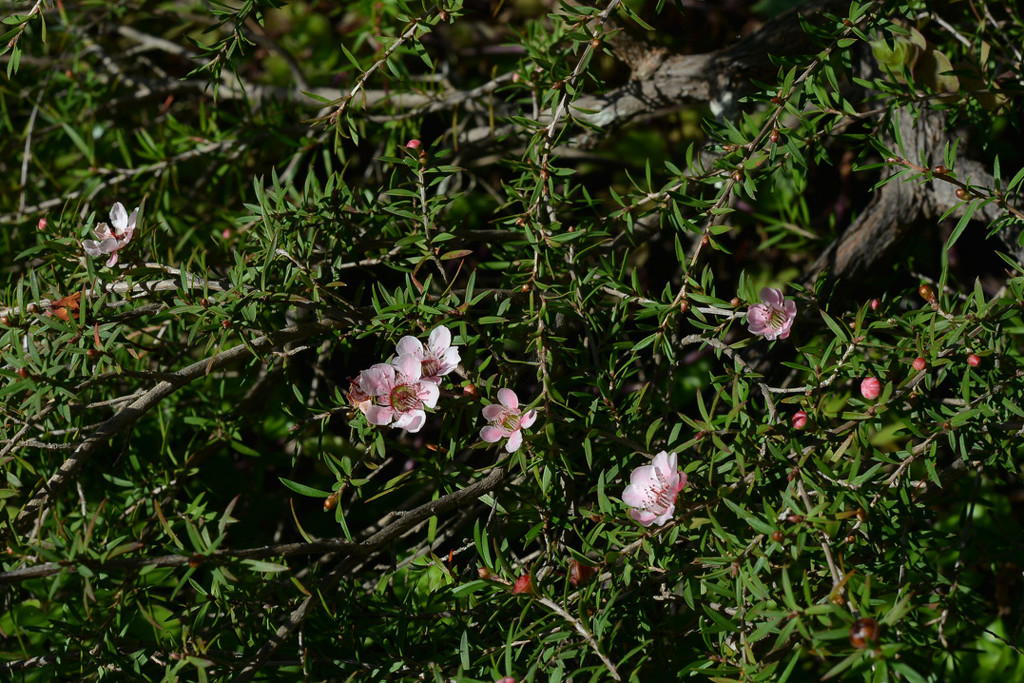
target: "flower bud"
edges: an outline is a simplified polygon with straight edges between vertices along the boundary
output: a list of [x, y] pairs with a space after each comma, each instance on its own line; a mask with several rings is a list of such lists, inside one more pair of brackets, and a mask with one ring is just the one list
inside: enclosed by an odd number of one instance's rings
[[925, 369], [926, 365], [926, 361], [921, 357], [917, 357], [913, 362], [913, 368], [917, 371], [921, 371]]
[[420, 149], [422, 142], [418, 139], [410, 139], [405, 145], [406, 148], [413, 149]]
[[849, 633], [850, 642], [853, 647], [860, 649], [867, 647], [870, 642], [878, 641], [879, 625], [875, 619], [869, 618], [860, 618], [855, 621], [851, 627]]
[[478, 568], [478, 577], [484, 580], [488, 580], [492, 578], [492, 575], [490, 571], [487, 567], [482, 566]]
[[528, 573], [518, 577], [513, 587], [512, 592], [514, 594], [529, 593], [533, 593], [531, 577]]
[[879, 308], [880, 304], [880, 300], [876, 298], [872, 298], [870, 302], [870, 306], [872, 310], [876, 310]]
[[806, 412], [802, 410], [799, 410], [791, 418], [793, 429], [802, 430], [806, 425], [808, 420], [808, 416]]
[[596, 572], [595, 568], [584, 564], [579, 561], [574, 559], [570, 564], [569, 575], [571, 585], [577, 587], [587, 583], [593, 576]]
[[881, 394], [881, 385], [878, 379], [872, 377], [868, 377], [863, 379], [860, 385], [860, 391], [863, 397], [867, 400], [874, 400]]
[[958, 188], [955, 192], [956, 197], [961, 200], [966, 200], [970, 194], [963, 188]]
[[975, 354], [970, 354], [967, 358], [967, 363], [972, 367], [977, 367], [980, 363], [980, 357]]
[[39, 231], [45, 231], [47, 227], [48, 223], [46, 217], [41, 217], [38, 222], [37, 227]]
[[771, 536], [774, 541], [780, 544], [784, 538], [784, 534], [779, 530], [775, 530]]
[[949, 171], [945, 166], [941, 165], [936, 165], [932, 170], [933, 174], [938, 175], [946, 175]]
[[936, 299], [935, 293], [932, 287], [926, 284], [920, 285], [918, 290], [919, 294], [923, 299], [929, 303], [934, 303]]

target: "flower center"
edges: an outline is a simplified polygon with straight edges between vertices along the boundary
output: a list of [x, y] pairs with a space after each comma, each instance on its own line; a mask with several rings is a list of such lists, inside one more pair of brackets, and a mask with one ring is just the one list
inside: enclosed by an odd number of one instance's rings
[[651, 484], [648, 492], [649, 510], [663, 514], [674, 501], [674, 496], [670, 496], [668, 482], [665, 476], [658, 470], [656, 470], [657, 482]]
[[403, 384], [395, 387], [390, 394], [389, 399], [391, 407], [399, 412], [405, 412], [420, 408], [421, 402], [417, 395], [415, 386], [410, 384]]
[[770, 307], [767, 323], [772, 329], [777, 330], [781, 328], [785, 323], [787, 319], [787, 315], [783, 309], [775, 307]]
[[520, 429], [520, 416], [516, 414], [505, 411], [499, 419], [499, 423], [502, 429], [511, 433]]
[[421, 377], [433, 377], [437, 375], [440, 370], [440, 363], [437, 359], [431, 358], [427, 358], [421, 361]]

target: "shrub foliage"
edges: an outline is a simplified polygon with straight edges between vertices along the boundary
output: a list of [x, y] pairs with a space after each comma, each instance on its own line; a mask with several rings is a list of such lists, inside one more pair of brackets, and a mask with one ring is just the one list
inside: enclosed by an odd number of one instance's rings
[[[4, 3], [0, 92], [0, 219], [4, 253], [0, 376], [0, 546], [0, 676], [5, 680], [634, 680], [1012, 680], [1024, 675], [1024, 551], [1019, 446], [1024, 429], [1021, 110], [1023, 22], [1013, 3], [825, 0], [746, 3], [491, 0], [51, 2]], [[360, 373], [396, 359], [395, 343], [446, 326], [461, 354], [417, 432], [369, 424]], [[676, 454], [686, 482], [668, 516], [643, 527], [621, 498], [633, 472], [662, 451]], [[536, 418], [515, 451], [482, 440], [483, 410], [507, 387]], [[753, 334], [746, 314], [774, 287], [797, 306], [787, 334]], [[139, 212], [129, 240], [121, 220], [97, 236], [115, 201]], [[106, 238], [101, 255], [86, 255], [82, 241]]]

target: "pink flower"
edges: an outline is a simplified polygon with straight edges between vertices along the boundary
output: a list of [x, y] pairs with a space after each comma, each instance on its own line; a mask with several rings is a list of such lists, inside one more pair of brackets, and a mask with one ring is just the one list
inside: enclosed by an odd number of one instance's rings
[[452, 336], [448, 328], [444, 326], [439, 326], [430, 333], [426, 347], [416, 338], [409, 336], [402, 337], [397, 344], [396, 351], [398, 355], [411, 355], [421, 360], [421, 380], [440, 385], [441, 377], [448, 374], [457, 367], [461, 360], [457, 347], [451, 345]]
[[411, 149], [418, 149], [421, 145], [421, 141], [418, 139], [411, 139], [406, 143], [405, 147]]
[[920, 357], [916, 357], [912, 364], [913, 368], [917, 371], [921, 371], [924, 370], [927, 364], [924, 358]]
[[97, 240], [83, 240], [82, 244], [87, 254], [94, 257], [106, 254], [111, 254], [105, 265], [110, 268], [117, 263], [119, 250], [128, 244], [131, 239], [136, 226], [138, 207], [129, 216], [121, 202], [116, 202], [110, 212], [110, 218], [113, 230], [105, 223], [98, 224], [94, 230]]
[[751, 305], [747, 314], [748, 328], [751, 333], [764, 336], [767, 340], [785, 339], [789, 336], [793, 321], [796, 315], [796, 306], [793, 301], [784, 299], [782, 291], [778, 289], [765, 287], [760, 290], [761, 303]]
[[516, 683], [516, 679], [511, 676], [504, 676], [496, 681], [495, 683]]
[[805, 427], [808, 420], [808, 416], [806, 412], [802, 410], [795, 412], [791, 419], [793, 427], [798, 430], [801, 430]]
[[366, 409], [367, 420], [372, 424], [406, 429], [410, 432], [418, 432], [426, 421], [424, 406], [434, 408], [439, 396], [439, 390], [436, 384], [421, 380], [421, 362], [412, 355], [401, 355], [390, 364], [378, 363], [361, 373], [359, 379], [360, 388], [371, 398], [371, 404]]
[[881, 387], [879, 380], [873, 377], [869, 377], [862, 380], [860, 387], [860, 391], [863, 397], [868, 400], [876, 399], [880, 395]]
[[45, 231], [48, 225], [48, 221], [44, 216], [38, 220], [37, 227], [39, 231]]
[[494, 443], [503, 438], [508, 438], [505, 448], [508, 453], [516, 452], [523, 441], [522, 429], [531, 427], [536, 419], [536, 410], [531, 410], [522, 415], [519, 407], [517, 395], [511, 389], [503, 388], [498, 390], [497, 394], [500, 404], [487, 405], [483, 409], [483, 416], [490, 424], [482, 428], [480, 435], [483, 440], [489, 443]]
[[653, 458], [651, 464], [638, 467], [631, 473], [630, 482], [622, 496], [622, 500], [632, 508], [629, 512], [630, 517], [647, 527], [653, 524], [662, 525], [672, 517], [678, 492], [687, 485], [687, 475], [677, 468], [677, 454], [661, 451]]

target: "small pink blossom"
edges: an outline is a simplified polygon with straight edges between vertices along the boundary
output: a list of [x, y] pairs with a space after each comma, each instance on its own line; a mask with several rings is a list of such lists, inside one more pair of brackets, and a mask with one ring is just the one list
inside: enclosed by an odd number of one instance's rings
[[452, 336], [448, 328], [442, 325], [436, 328], [430, 333], [426, 347], [416, 338], [409, 336], [402, 337], [397, 344], [396, 351], [398, 355], [411, 355], [419, 359], [422, 365], [421, 372], [421, 380], [440, 385], [441, 378], [454, 370], [462, 360], [457, 347], [451, 344]]
[[879, 380], [873, 377], [863, 378], [860, 387], [860, 391], [863, 397], [867, 400], [874, 400], [880, 395], [881, 387]]
[[629, 510], [630, 517], [647, 527], [653, 524], [662, 525], [673, 516], [677, 494], [687, 485], [687, 475], [677, 468], [677, 454], [661, 451], [653, 458], [651, 464], [638, 467], [632, 472], [629, 483], [622, 496], [622, 500], [633, 509]]
[[136, 226], [138, 207], [134, 209], [130, 216], [126, 212], [125, 208], [120, 202], [116, 202], [110, 212], [110, 218], [113, 229], [106, 223], [99, 223], [94, 230], [97, 240], [83, 240], [82, 244], [87, 254], [94, 257], [106, 254], [111, 254], [105, 265], [111, 267], [117, 263], [119, 250], [128, 244], [131, 239]]
[[520, 409], [517, 396], [514, 391], [507, 388], [501, 388], [497, 393], [499, 404], [488, 405], [483, 408], [483, 417], [490, 423], [480, 431], [481, 439], [489, 443], [494, 443], [503, 438], [508, 438], [505, 448], [508, 453], [516, 452], [523, 441], [522, 429], [529, 428], [536, 420], [536, 410], [530, 410], [523, 414]]
[[804, 429], [806, 425], [808, 420], [808, 416], [806, 412], [802, 410], [795, 413], [792, 417], [792, 424], [795, 429], [800, 430]]
[[38, 222], [37, 227], [39, 231], [45, 231], [48, 225], [48, 221], [45, 217], [41, 217]]
[[504, 676], [496, 681], [495, 683], [516, 683], [516, 679], [511, 676]]
[[751, 305], [747, 314], [748, 329], [753, 334], [764, 336], [767, 340], [784, 339], [788, 338], [796, 313], [796, 304], [791, 300], [786, 300], [780, 289], [765, 287], [760, 290], [761, 303]]
[[421, 141], [418, 139], [411, 139], [406, 143], [405, 147], [411, 149], [419, 149], [421, 145]]
[[424, 406], [434, 408], [439, 396], [439, 390], [436, 384], [421, 380], [421, 363], [415, 356], [401, 355], [389, 364], [379, 363], [362, 372], [359, 378], [360, 389], [371, 398], [371, 404], [366, 409], [365, 413], [368, 421], [372, 424], [383, 426], [390, 424], [393, 428], [403, 428], [413, 433], [421, 429], [426, 419]]

